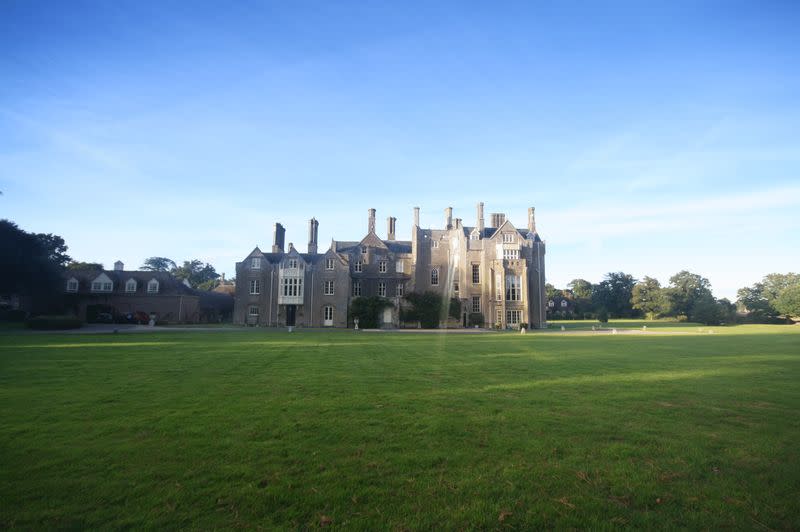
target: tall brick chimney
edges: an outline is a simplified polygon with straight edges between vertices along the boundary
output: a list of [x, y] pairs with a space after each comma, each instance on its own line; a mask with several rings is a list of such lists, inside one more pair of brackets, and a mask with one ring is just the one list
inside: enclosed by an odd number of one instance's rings
[[531, 206], [528, 210], [528, 231], [532, 233], [536, 233], [535, 212], [535, 208]]
[[371, 233], [375, 233], [375, 219], [376, 211], [374, 208], [370, 208], [368, 211], [369, 216], [368, 221], [368, 232]]
[[274, 227], [273, 240], [272, 253], [282, 253], [284, 250], [285, 230], [281, 223], [275, 223]]
[[309, 230], [308, 253], [311, 254], [316, 254], [318, 247], [318, 228], [319, 222], [313, 217], [309, 222]]
[[477, 206], [477, 220], [476, 227], [482, 239], [483, 236], [484, 228], [484, 203], [480, 202]]
[[445, 229], [449, 230], [452, 229], [452, 211], [453, 211], [452, 207], [447, 207], [445, 210], [445, 216], [446, 220]]
[[387, 217], [387, 240], [395, 240], [396, 236], [396, 217]]

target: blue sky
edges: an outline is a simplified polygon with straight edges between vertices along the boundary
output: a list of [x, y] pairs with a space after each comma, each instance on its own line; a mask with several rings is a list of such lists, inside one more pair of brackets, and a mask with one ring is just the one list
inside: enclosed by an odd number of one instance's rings
[[387, 215], [398, 217], [398, 238], [409, 238], [413, 206], [420, 206], [422, 226], [441, 227], [446, 206], [473, 226], [477, 201], [524, 227], [528, 206], [536, 206], [538, 230], [547, 243], [547, 279], [559, 287], [580, 276], [596, 283], [610, 270], [657, 277], [664, 283], [679, 270], [688, 269], [709, 278], [717, 296], [735, 298], [736, 290], [771, 272], [800, 271], [800, 4], [793, 2], [397, 2], [393, 6], [380, 2], [48, 2], [4, 0], [0, 5], [0, 213], [26, 230], [62, 234], [76, 259], [111, 264], [119, 258], [131, 269], [150, 256], [205, 260], [231, 277], [235, 264], [257, 245], [269, 249], [273, 222], [287, 226], [287, 239], [305, 251], [309, 217], [320, 220], [320, 241], [359, 239], [366, 233], [367, 208], [376, 207], [382, 236]]

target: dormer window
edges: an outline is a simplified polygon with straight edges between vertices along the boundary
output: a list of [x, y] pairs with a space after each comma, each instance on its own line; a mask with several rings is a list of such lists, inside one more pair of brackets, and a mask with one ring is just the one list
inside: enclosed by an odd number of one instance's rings
[[561, 302], [561, 306], [562, 308], [566, 308], [568, 306], [568, 302], [566, 300], [562, 300]]
[[77, 292], [78, 290], [79, 285], [78, 280], [74, 278], [70, 278], [67, 282], [66, 289], [67, 292]]
[[136, 292], [137, 287], [137, 283], [135, 279], [130, 279], [126, 282], [125, 287], [125, 292], [127, 293], [131, 293]]
[[332, 258], [327, 258], [326, 261], [326, 270], [333, 270], [334, 268], [334, 259]]
[[147, 292], [150, 293], [158, 293], [159, 291], [159, 282], [155, 279], [151, 279], [148, 283], [147, 288]]
[[548, 303], [548, 307], [552, 308], [555, 307], [555, 302], [551, 300]]
[[111, 292], [113, 289], [113, 283], [109, 277], [104, 273], [99, 276], [94, 280], [92, 281], [91, 288], [91, 292]]
[[252, 258], [251, 259], [251, 269], [256, 270], [261, 268], [261, 258], [259, 257], [254, 257]]

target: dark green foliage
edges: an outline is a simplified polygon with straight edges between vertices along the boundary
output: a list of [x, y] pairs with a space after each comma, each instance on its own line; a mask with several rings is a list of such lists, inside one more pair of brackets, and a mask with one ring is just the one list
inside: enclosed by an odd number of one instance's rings
[[738, 292], [738, 302], [744, 310], [750, 313], [752, 319], [756, 321], [768, 321], [786, 313], [777, 308], [776, 304], [782, 292], [791, 286], [800, 286], [800, 274], [790, 273], [785, 274], [773, 273], [767, 275], [759, 282], [750, 287], [741, 288]]
[[787, 287], [782, 290], [776, 299], [774, 305], [780, 314], [789, 317], [800, 317], [800, 283]]
[[88, 271], [99, 272], [103, 270], [104, 268], [103, 264], [99, 263], [95, 263], [75, 261], [71, 261], [71, 262], [67, 264], [67, 269], [73, 271]]
[[[443, 301], [442, 296], [437, 293], [431, 291], [427, 291], [422, 293], [413, 292], [409, 293], [405, 296], [405, 300], [412, 306], [405, 311], [405, 320], [410, 322], [419, 321], [422, 328], [438, 328], [441, 321], [446, 320], [447, 312], [452, 312], [453, 306], [452, 300], [449, 304], [447, 308], [443, 308]], [[460, 303], [457, 311], [460, 313]]]
[[0, 294], [24, 296], [30, 298], [34, 312], [45, 312], [54, 310], [61, 306], [62, 276], [63, 264], [70, 259], [65, 253], [66, 247], [61, 237], [50, 234], [35, 234], [26, 232], [9, 220], [0, 220]]
[[633, 287], [631, 301], [633, 308], [640, 311], [649, 319], [653, 319], [666, 313], [668, 309], [668, 302], [665, 293], [657, 279], [646, 276]]
[[670, 278], [670, 286], [666, 289], [665, 294], [669, 304], [669, 314], [672, 316], [691, 316], [694, 306], [698, 301], [703, 300], [707, 302], [707, 298], [713, 298], [710, 282], [705, 278], [697, 274], [685, 270], [676, 274]]
[[609, 315], [608, 311], [604, 308], [602, 308], [598, 311], [597, 316], [597, 320], [601, 323], [607, 323], [609, 319]]
[[378, 296], [373, 296], [369, 297], [358, 297], [352, 300], [349, 310], [349, 319], [352, 324], [354, 319], [359, 319], [359, 329], [372, 329], [379, 328], [381, 315], [385, 308], [393, 306], [389, 300]]
[[457, 320], [461, 319], [461, 315], [462, 309], [460, 300], [454, 297], [450, 299], [448, 316], [453, 319]]
[[177, 270], [177, 264], [172, 260], [165, 257], [149, 257], [141, 267], [142, 270], [151, 271], [168, 272]]
[[50, 316], [42, 315], [27, 319], [26, 326], [29, 328], [39, 330], [63, 330], [80, 328], [82, 324], [81, 320], [73, 316]]
[[219, 276], [212, 265], [203, 262], [197, 259], [189, 261], [184, 261], [183, 265], [171, 270], [172, 275], [181, 280], [187, 279], [193, 288], [197, 288], [202, 284], [208, 281], [217, 279]]
[[722, 319], [721, 308], [713, 297], [709, 293], [694, 302], [689, 317], [691, 321], [708, 325], [718, 325]]
[[598, 308], [602, 308], [613, 317], [632, 317], [634, 313], [631, 301], [633, 288], [637, 281], [631, 275], [620, 272], [609, 272], [605, 277], [603, 281], [593, 287], [592, 300], [594, 305]]
[[468, 317], [468, 322], [470, 326], [475, 327], [473, 326], [483, 327], [485, 323], [485, 319], [483, 313], [470, 313]]

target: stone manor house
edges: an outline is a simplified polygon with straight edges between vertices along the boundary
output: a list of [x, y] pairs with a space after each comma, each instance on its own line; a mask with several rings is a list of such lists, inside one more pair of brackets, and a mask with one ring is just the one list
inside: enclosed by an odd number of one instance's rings
[[534, 207], [528, 210], [527, 228], [518, 229], [501, 213], [491, 214], [487, 225], [484, 220], [484, 203], [478, 203], [475, 227], [463, 226], [461, 218], [453, 218], [452, 208], [445, 209], [444, 227], [440, 229], [424, 229], [419, 226], [419, 208], [415, 207], [411, 241], [395, 240], [396, 217], [388, 217], [386, 239], [380, 238], [375, 229], [375, 209], [369, 209], [367, 234], [359, 241], [333, 241], [326, 251], [318, 252], [318, 220], [309, 220], [307, 253], [300, 253], [290, 242], [285, 250], [285, 228], [279, 223], [275, 223], [272, 249], [267, 253], [257, 247], [236, 266], [236, 285], [233, 323], [267, 326], [348, 327], [348, 305], [357, 297], [378, 296], [388, 298], [394, 306], [385, 309], [382, 317], [383, 327], [400, 327], [399, 312], [406, 293], [432, 291], [441, 294], [446, 302], [453, 296], [461, 302], [460, 326], [468, 326], [481, 314], [487, 327], [518, 328], [522, 322], [538, 329], [546, 323], [544, 245], [536, 230]]

